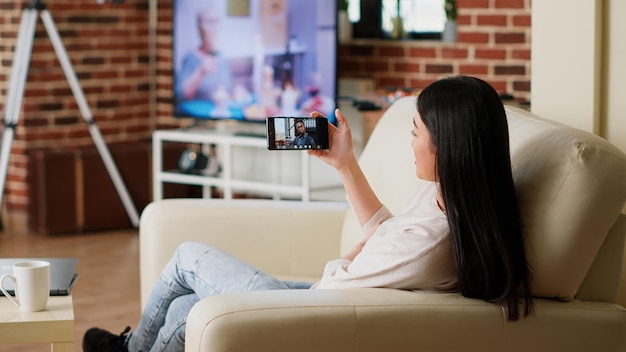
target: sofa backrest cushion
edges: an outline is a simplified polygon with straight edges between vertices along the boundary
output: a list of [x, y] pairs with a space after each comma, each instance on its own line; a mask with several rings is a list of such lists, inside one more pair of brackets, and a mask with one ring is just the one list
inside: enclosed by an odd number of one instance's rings
[[523, 110], [507, 107], [513, 171], [520, 204], [524, 232], [527, 242], [527, 252], [533, 271], [533, 293], [537, 296], [570, 299], [574, 297], [593, 262], [609, 230], [615, 222], [626, 200], [626, 157], [618, 148], [596, 135], [537, 117]]
[[[517, 188], [528, 256], [533, 272], [533, 292], [534, 296], [553, 297], [566, 300], [573, 298], [591, 266], [608, 231], [614, 223], [624, 204], [626, 197], [626, 157], [619, 149], [598, 136], [537, 117], [523, 110], [507, 107], [510, 134], [511, 154], [514, 178]], [[415, 97], [405, 97], [390, 106], [377, 125], [361, 155], [359, 161], [370, 183], [383, 203], [394, 213], [400, 213], [425, 183], [416, 178], [410, 141], [411, 120], [415, 113]], [[342, 251], [348, 250], [361, 236], [360, 227], [352, 211], [348, 209], [342, 235]]]

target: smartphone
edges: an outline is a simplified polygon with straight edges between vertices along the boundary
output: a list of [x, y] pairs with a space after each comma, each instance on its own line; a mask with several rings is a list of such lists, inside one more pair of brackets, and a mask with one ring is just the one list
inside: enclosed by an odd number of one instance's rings
[[267, 141], [267, 146], [269, 150], [306, 150], [329, 149], [328, 122], [327, 118], [321, 117], [314, 118], [310, 117], [269, 117], [266, 119]]

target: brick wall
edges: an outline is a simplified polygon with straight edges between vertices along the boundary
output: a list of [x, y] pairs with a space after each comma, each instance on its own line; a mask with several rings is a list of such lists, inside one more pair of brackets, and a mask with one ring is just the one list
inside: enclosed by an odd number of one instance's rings
[[530, 0], [458, 0], [458, 42], [454, 44], [443, 43], [438, 41], [378, 41], [358, 40], [342, 46], [339, 51], [340, 74], [344, 77], [374, 78], [377, 88], [397, 87], [423, 88], [429, 83], [443, 76], [458, 74], [473, 75], [487, 80], [501, 93], [511, 94], [519, 101], [528, 101], [530, 97], [530, 35], [531, 15]]
[[[149, 0], [127, 0], [122, 4], [113, 4], [109, 1], [99, 6], [96, 0], [54, 0], [47, 3], [62, 37], [97, 124], [108, 144], [149, 139], [151, 129], [174, 127], [191, 124], [191, 120], [177, 120], [172, 117], [172, 51], [172, 0], [159, 0], [156, 52], [156, 78], [151, 80], [148, 62], [150, 53], [148, 8]], [[377, 88], [400, 86], [419, 88], [442, 76], [459, 73], [475, 75], [488, 80], [499, 92], [513, 94], [520, 102], [530, 98], [530, 0], [458, 0], [459, 23], [458, 44], [448, 44], [435, 41], [375, 41], [359, 40], [340, 46], [339, 73], [341, 77], [374, 77]], [[37, 28], [21, 117], [11, 152], [10, 165], [3, 206], [13, 213], [26, 212], [30, 199], [27, 178], [28, 155], [31, 150], [43, 148], [69, 148], [92, 145], [92, 140], [59, 65], [40, 19]], [[0, 4], [0, 108], [4, 111], [13, 55], [23, 5], [31, 1], [3, 0]], [[151, 95], [149, 90], [154, 83], [156, 106], [150, 107]]]
[[[109, 145], [121, 142], [149, 139], [148, 18], [148, 0], [132, 0], [120, 5], [109, 2], [100, 6], [96, 0], [54, 0], [46, 3], [55, 22], [97, 125]], [[19, 122], [12, 147], [4, 199], [5, 209], [15, 212], [25, 212], [29, 204], [29, 191], [26, 181], [29, 150], [45, 148], [71, 148], [93, 145], [87, 125], [77, 107], [76, 102], [61, 68], [41, 19], [38, 19], [29, 70]], [[22, 6], [31, 2], [4, 0], [0, 4], [0, 108], [4, 111], [17, 36], [22, 14]]]

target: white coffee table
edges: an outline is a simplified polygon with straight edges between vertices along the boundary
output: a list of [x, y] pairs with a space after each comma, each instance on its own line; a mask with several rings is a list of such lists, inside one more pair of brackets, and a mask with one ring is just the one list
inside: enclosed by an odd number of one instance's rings
[[32, 313], [26, 312], [22, 312], [11, 302], [5, 297], [0, 297], [0, 344], [45, 343], [50, 343], [53, 352], [69, 352], [74, 350], [74, 318], [73, 301], [71, 295], [67, 296], [60, 296], [50, 297], [46, 311]]

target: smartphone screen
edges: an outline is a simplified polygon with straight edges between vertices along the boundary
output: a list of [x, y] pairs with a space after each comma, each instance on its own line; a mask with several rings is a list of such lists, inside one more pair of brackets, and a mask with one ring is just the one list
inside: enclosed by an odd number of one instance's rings
[[329, 145], [328, 136], [328, 122], [327, 118], [317, 117], [319, 118], [303, 117], [270, 117], [266, 119], [267, 137], [267, 145], [269, 150], [296, 150], [319, 149], [328, 149]]

